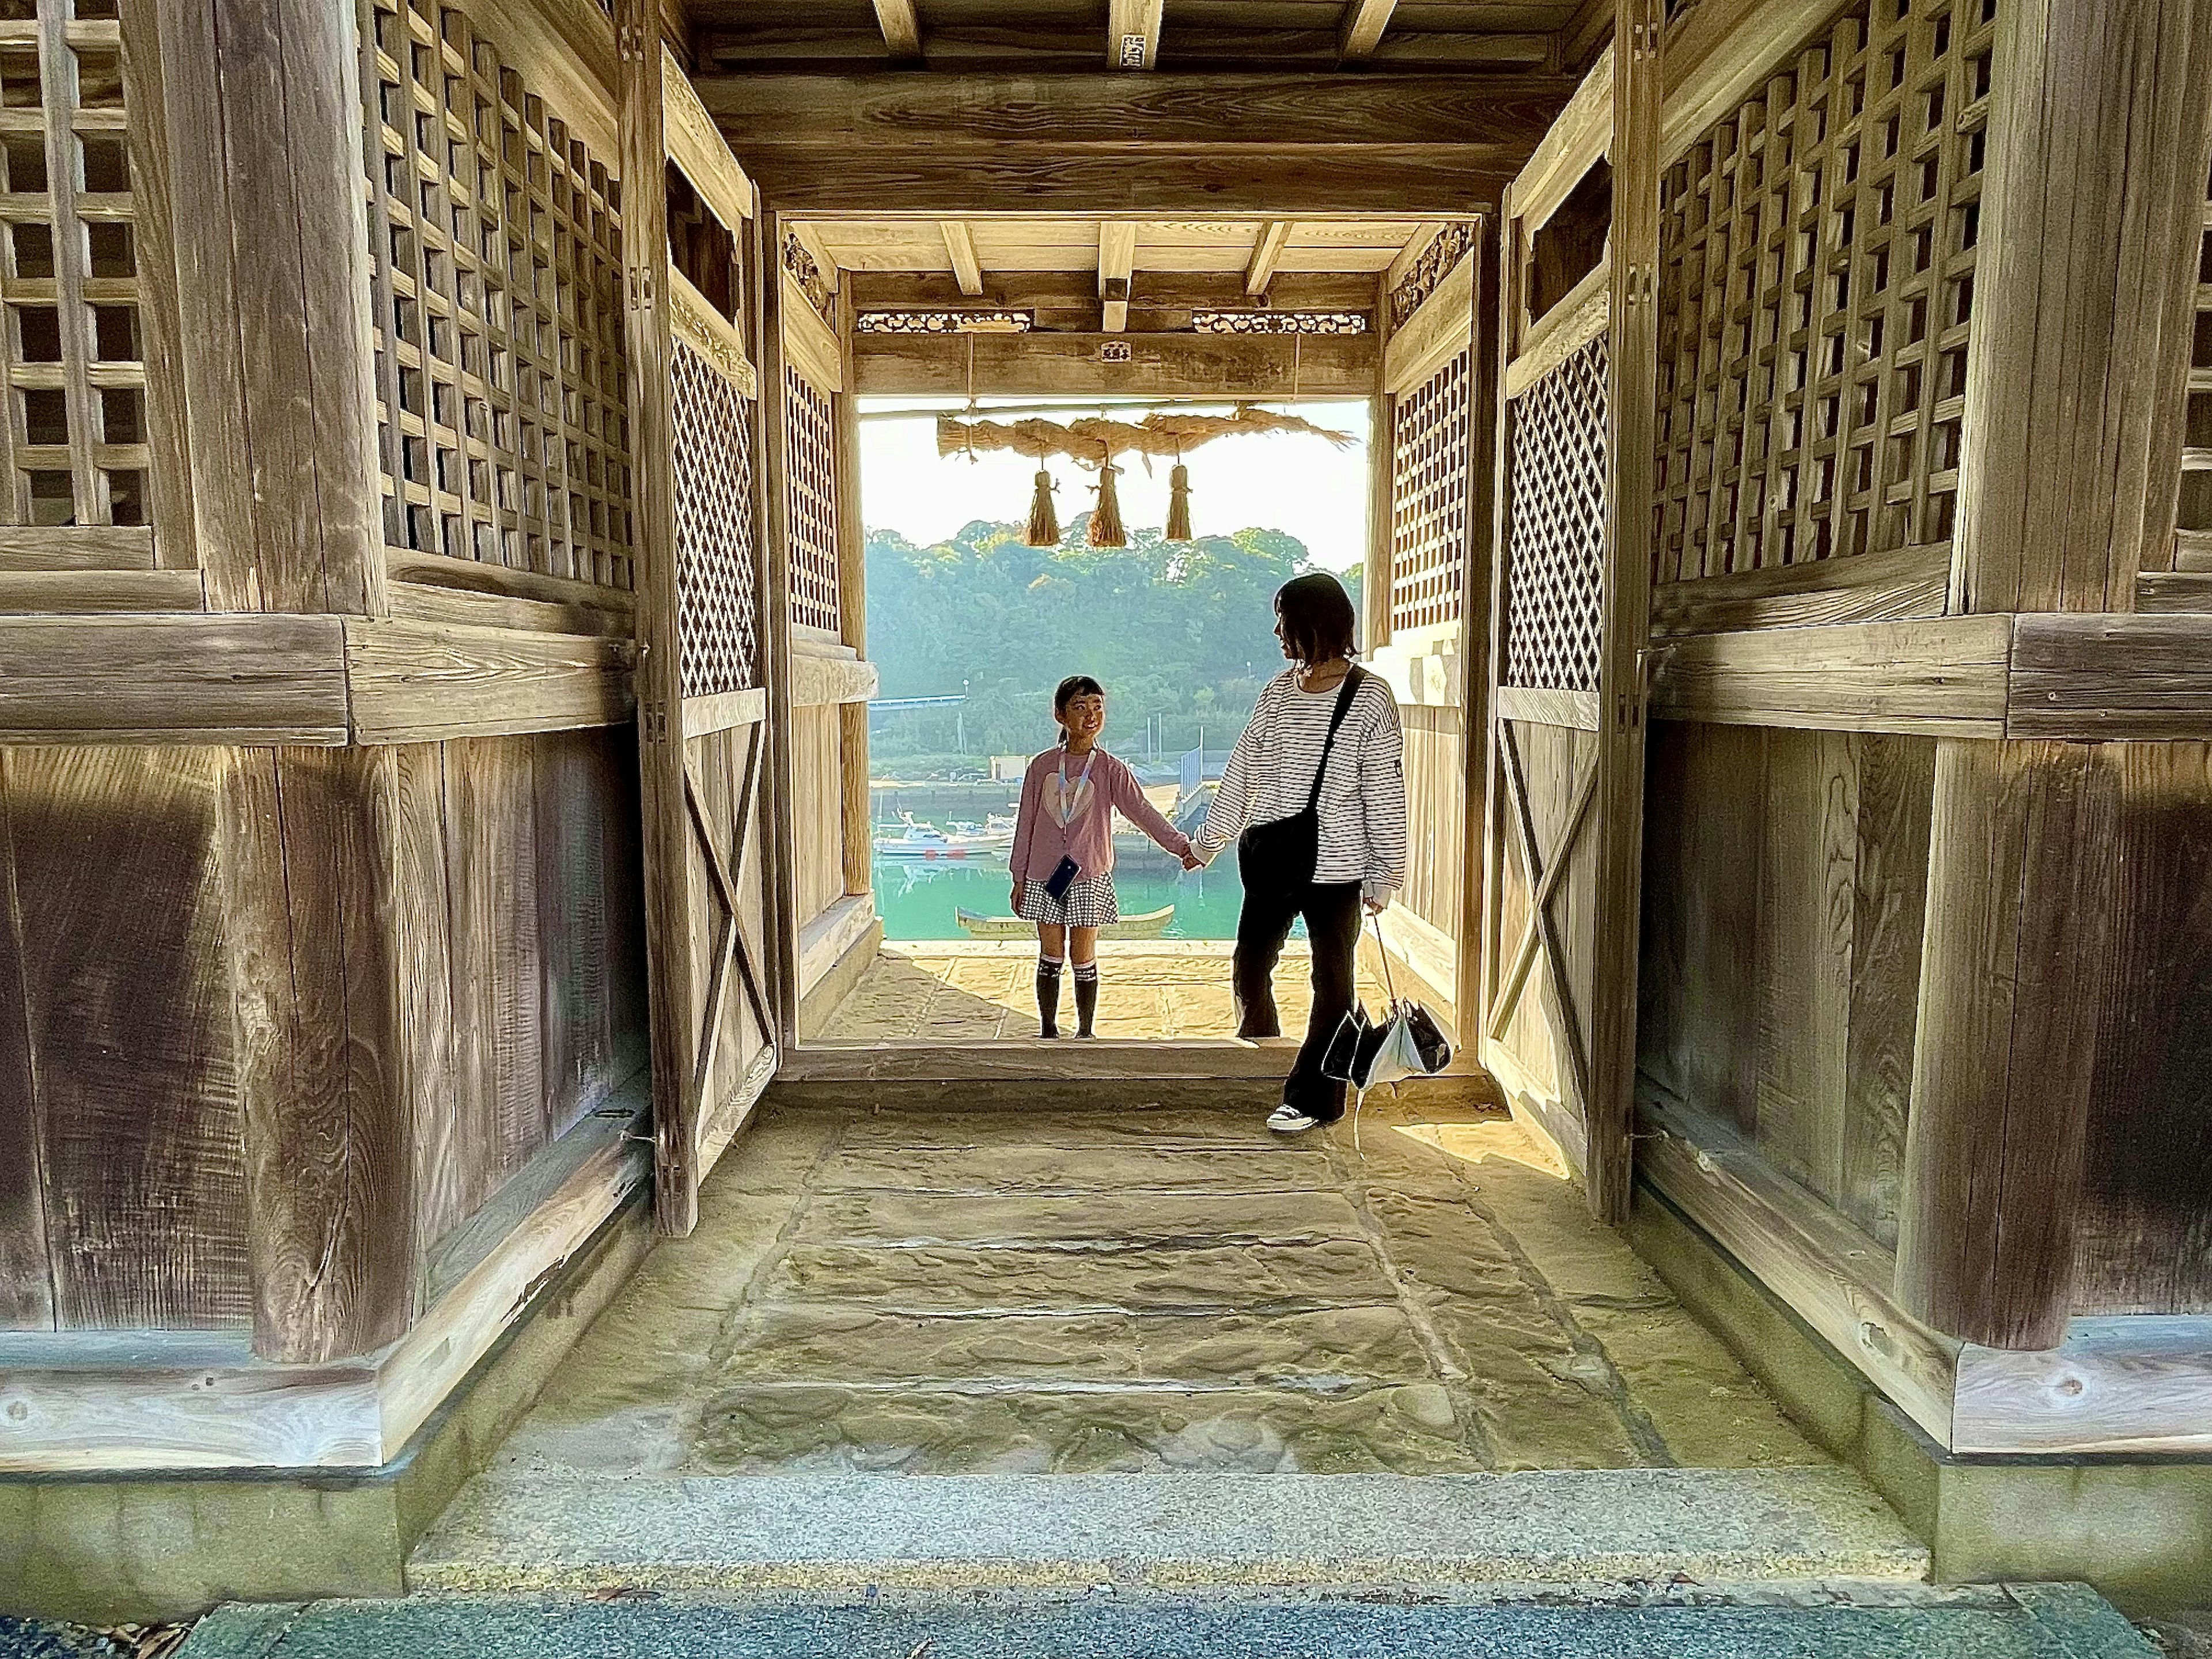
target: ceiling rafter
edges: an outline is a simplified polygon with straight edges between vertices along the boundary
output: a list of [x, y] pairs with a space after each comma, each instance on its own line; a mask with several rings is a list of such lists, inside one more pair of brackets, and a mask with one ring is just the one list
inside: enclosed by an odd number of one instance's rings
[[1098, 285], [1101, 301], [1102, 332], [1119, 332], [1126, 331], [1138, 228], [1133, 222], [1105, 221], [1100, 223], [1099, 240]]
[[963, 221], [940, 221], [939, 228], [953, 270], [963, 295], [976, 296], [983, 292], [982, 273], [971, 230]]
[[1388, 27], [1398, 0], [1347, 0], [1340, 34], [1339, 56], [1346, 60], [1364, 59], [1372, 54]]
[[1106, 56], [1109, 67], [1132, 70], [1151, 70], [1157, 67], [1164, 0], [1109, 0]]
[[1246, 291], [1249, 296], [1258, 297], [1265, 295], [1293, 226], [1293, 221], [1270, 221], [1261, 227], [1255, 239], [1246, 275]]
[[921, 56], [920, 28], [915, 0], [873, 0], [873, 9], [887, 49], [894, 60], [918, 60]]

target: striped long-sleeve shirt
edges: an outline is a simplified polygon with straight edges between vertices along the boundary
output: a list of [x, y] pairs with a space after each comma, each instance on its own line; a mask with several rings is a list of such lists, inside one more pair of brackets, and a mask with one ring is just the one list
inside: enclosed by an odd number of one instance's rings
[[[1329, 757], [1318, 804], [1320, 828], [1316, 882], [1362, 881], [1370, 896], [1382, 896], [1404, 882], [1407, 852], [1407, 817], [1402, 767], [1403, 741], [1395, 702], [1387, 682], [1370, 675], [1355, 692]], [[1340, 686], [1314, 694], [1299, 690], [1292, 670], [1268, 682], [1258, 699], [1252, 719], [1235, 746], [1195, 846], [1209, 860], [1248, 826], [1290, 817], [1304, 809]]]

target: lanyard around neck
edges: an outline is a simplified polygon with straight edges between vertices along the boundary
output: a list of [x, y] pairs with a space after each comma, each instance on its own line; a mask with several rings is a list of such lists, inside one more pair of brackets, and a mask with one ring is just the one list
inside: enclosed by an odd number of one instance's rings
[[[1063, 744], [1060, 747], [1059, 764], [1059, 780], [1062, 805], [1066, 805], [1069, 798], [1066, 764], [1067, 755], [1066, 746]], [[1095, 745], [1086, 755], [1084, 765], [1076, 782], [1079, 789], [1087, 781], [1092, 763], [1096, 757], [1097, 750]]]

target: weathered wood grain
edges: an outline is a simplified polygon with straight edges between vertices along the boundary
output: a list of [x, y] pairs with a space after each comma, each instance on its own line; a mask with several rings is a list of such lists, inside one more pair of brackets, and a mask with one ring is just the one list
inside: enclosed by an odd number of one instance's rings
[[2061, 1340], [2068, 1317], [2099, 1007], [2108, 979], [2117, 789], [2107, 762], [2094, 746], [2060, 744], [1940, 742], [1937, 748], [1923, 972], [1899, 1250], [1899, 1297], [1922, 1319], [1954, 1335], [1995, 1347], [2049, 1347]]
[[477, 1116], [459, 1110], [453, 1039], [453, 936], [447, 850], [446, 744], [424, 744], [396, 747], [393, 858], [395, 947], [411, 1150], [419, 1310], [420, 1260], [464, 1218], [481, 1196], [482, 1172], [493, 1162]]
[[1449, 271], [1403, 325], [1393, 330], [1382, 356], [1381, 388], [1386, 394], [1399, 394], [1425, 381], [1448, 360], [1469, 346], [1479, 260], [1472, 252]]
[[0, 735], [13, 743], [157, 742], [338, 744], [348, 736], [342, 633], [336, 618], [298, 617], [173, 616], [135, 618], [0, 617]]
[[2166, 614], [2212, 611], [2212, 571], [2145, 572], [2136, 579], [2135, 610], [2142, 613]]
[[477, 1181], [477, 1200], [549, 1139], [546, 1046], [540, 977], [539, 857], [532, 740], [523, 738], [497, 738], [451, 744], [446, 759], [447, 879], [450, 897], [456, 1111], [475, 1127], [471, 1137], [489, 1150], [491, 1163]]
[[706, 106], [741, 153], [763, 138], [781, 148], [955, 150], [1040, 148], [1137, 157], [1158, 147], [1199, 146], [1218, 153], [1244, 149], [1294, 164], [1299, 150], [1372, 146], [1427, 146], [1480, 153], [1517, 168], [1576, 88], [1571, 78], [1556, 76], [1392, 76], [1388, 81], [1259, 73], [1116, 76], [1054, 74], [1003, 76], [939, 73], [927, 76], [702, 76], [695, 83]]
[[2201, 1455], [2212, 1443], [2212, 1324], [2201, 1317], [2076, 1318], [2069, 1325], [2063, 1346], [2049, 1352], [2016, 1352], [1967, 1345], [1958, 1355], [1951, 1445], [1955, 1452], [2058, 1455], [2169, 1453]]
[[[11, 815], [0, 802], [0, 1329], [53, 1329], [55, 1319], [54, 1285], [46, 1222], [44, 1164], [33, 1055], [31, 1047]], [[6, 781], [6, 757], [0, 755], [0, 784]]]
[[255, 1353], [266, 1359], [311, 1364], [374, 1351], [401, 1334], [411, 1315], [414, 1205], [404, 1032], [399, 1004], [392, 848], [398, 811], [397, 758], [391, 749], [241, 749], [225, 769], [222, 792], [226, 947], [235, 978], [238, 1090], [242, 1112]]
[[[1121, 333], [1112, 336], [1073, 332], [943, 337], [866, 334], [854, 343], [854, 390], [863, 395], [965, 395], [972, 351], [975, 388], [997, 395], [1120, 394], [1156, 397], [1366, 397], [1374, 392], [1379, 355], [1372, 335], [1295, 337]], [[1127, 362], [1106, 362], [1100, 354], [1110, 339], [1129, 348]]]
[[2006, 731], [2014, 737], [2083, 740], [2166, 740], [2212, 738], [2212, 615], [2141, 616], [2123, 614], [2023, 615], [2015, 621]]
[[[630, 592], [594, 583], [442, 556], [387, 549], [385, 565], [392, 584], [410, 584], [430, 589], [505, 596], [611, 613], [628, 619], [635, 613], [635, 598]], [[568, 631], [596, 631], [588, 628]]]
[[1820, 728], [1996, 737], [2004, 735], [2012, 617], [1961, 617], [1917, 623], [1875, 623], [1684, 636], [1653, 648], [1653, 709], [1658, 717]]
[[565, 635], [503, 629], [349, 618], [345, 624], [347, 683], [356, 735], [364, 744], [390, 744], [617, 724], [629, 720], [632, 704], [630, 641], [602, 635]]
[[0, 526], [0, 571], [21, 572], [83, 570], [149, 571], [155, 568], [152, 529], [143, 526]]
[[844, 390], [843, 360], [838, 339], [817, 313], [795, 280], [787, 271], [782, 273], [783, 305], [781, 309], [783, 348], [788, 363], [813, 384], [817, 391], [826, 397]]
[[1140, 166], [1111, 147], [1102, 152], [1043, 146], [957, 149], [883, 145], [850, 149], [773, 143], [737, 133], [744, 161], [765, 196], [786, 213], [824, 216], [881, 214], [891, 204], [898, 212], [933, 218], [1055, 213], [1177, 218], [1260, 215], [1304, 219], [1344, 216], [1468, 215], [1492, 208], [1516, 168], [1510, 152], [1501, 161], [1474, 146], [1374, 145], [1297, 152], [1228, 149], [1204, 143], [1146, 148]]
[[1654, 589], [1651, 626], [1654, 635], [1666, 635], [1936, 617], [1943, 616], [1951, 565], [1950, 549], [1947, 546], [1913, 548], [1661, 584]]
[[438, 628], [491, 629], [605, 636], [629, 640], [634, 629], [628, 599], [620, 609], [563, 600], [542, 599], [395, 580], [388, 589], [392, 620]]
[[793, 651], [790, 669], [790, 705], [795, 708], [818, 708], [848, 703], [865, 702], [877, 695], [880, 677], [874, 664], [842, 655], [801, 648]]
[[1649, 1136], [1639, 1150], [1639, 1170], [1653, 1188], [1707, 1232], [1940, 1443], [1949, 1443], [1958, 1344], [1919, 1318], [1890, 1289], [1893, 1268], [1889, 1253], [1773, 1172], [1717, 1120], [1647, 1094], [1641, 1103], [1640, 1121]]
[[2106, 751], [2118, 776], [2117, 842], [2107, 851], [2117, 867], [2112, 966], [2097, 1037], [2094, 1080], [2088, 1092], [2084, 1188], [2075, 1251], [2075, 1307], [2082, 1312], [2167, 1314], [2212, 1312], [2212, 1116], [2204, 1110], [2212, 1075], [2212, 744], [2119, 744]]
[[0, 614], [43, 613], [88, 615], [106, 613], [199, 611], [204, 608], [202, 578], [198, 569], [119, 572], [77, 570], [54, 573], [0, 571]]
[[55, 1321], [63, 1329], [242, 1328], [249, 1319], [246, 1205], [231, 1016], [233, 940], [226, 934], [217, 865], [216, 781], [225, 763], [221, 750], [73, 748], [0, 752], [0, 796], [13, 853], [14, 927], [21, 954], [21, 1021], [34, 1072], [40, 1147], [32, 1164], [44, 1177]]

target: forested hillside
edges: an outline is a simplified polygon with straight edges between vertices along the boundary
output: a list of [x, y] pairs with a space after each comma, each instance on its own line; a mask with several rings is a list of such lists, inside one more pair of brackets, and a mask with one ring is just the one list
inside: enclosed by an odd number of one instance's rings
[[[1285, 665], [1273, 635], [1272, 593], [1305, 566], [1306, 546], [1286, 531], [1253, 528], [1179, 544], [1164, 543], [1157, 529], [1132, 529], [1127, 548], [1096, 550], [1085, 545], [1085, 520], [1077, 517], [1056, 549], [1024, 546], [1022, 526], [974, 521], [948, 541], [919, 547], [891, 530], [872, 531], [867, 543], [868, 654], [879, 665], [884, 697], [969, 695], [962, 722], [969, 756], [1036, 750], [1051, 741], [1050, 690], [1067, 673], [1090, 673], [1106, 685], [1110, 701], [1107, 744], [1127, 757], [1144, 756], [1147, 720], [1166, 754], [1194, 746], [1202, 726], [1208, 748], [1227, 747], [1243, 725], [1261, 684]], [[874, 724], [873, 751], [880, 763], [950, 756], [957, 725], [949, 709], [881, 716]]]

